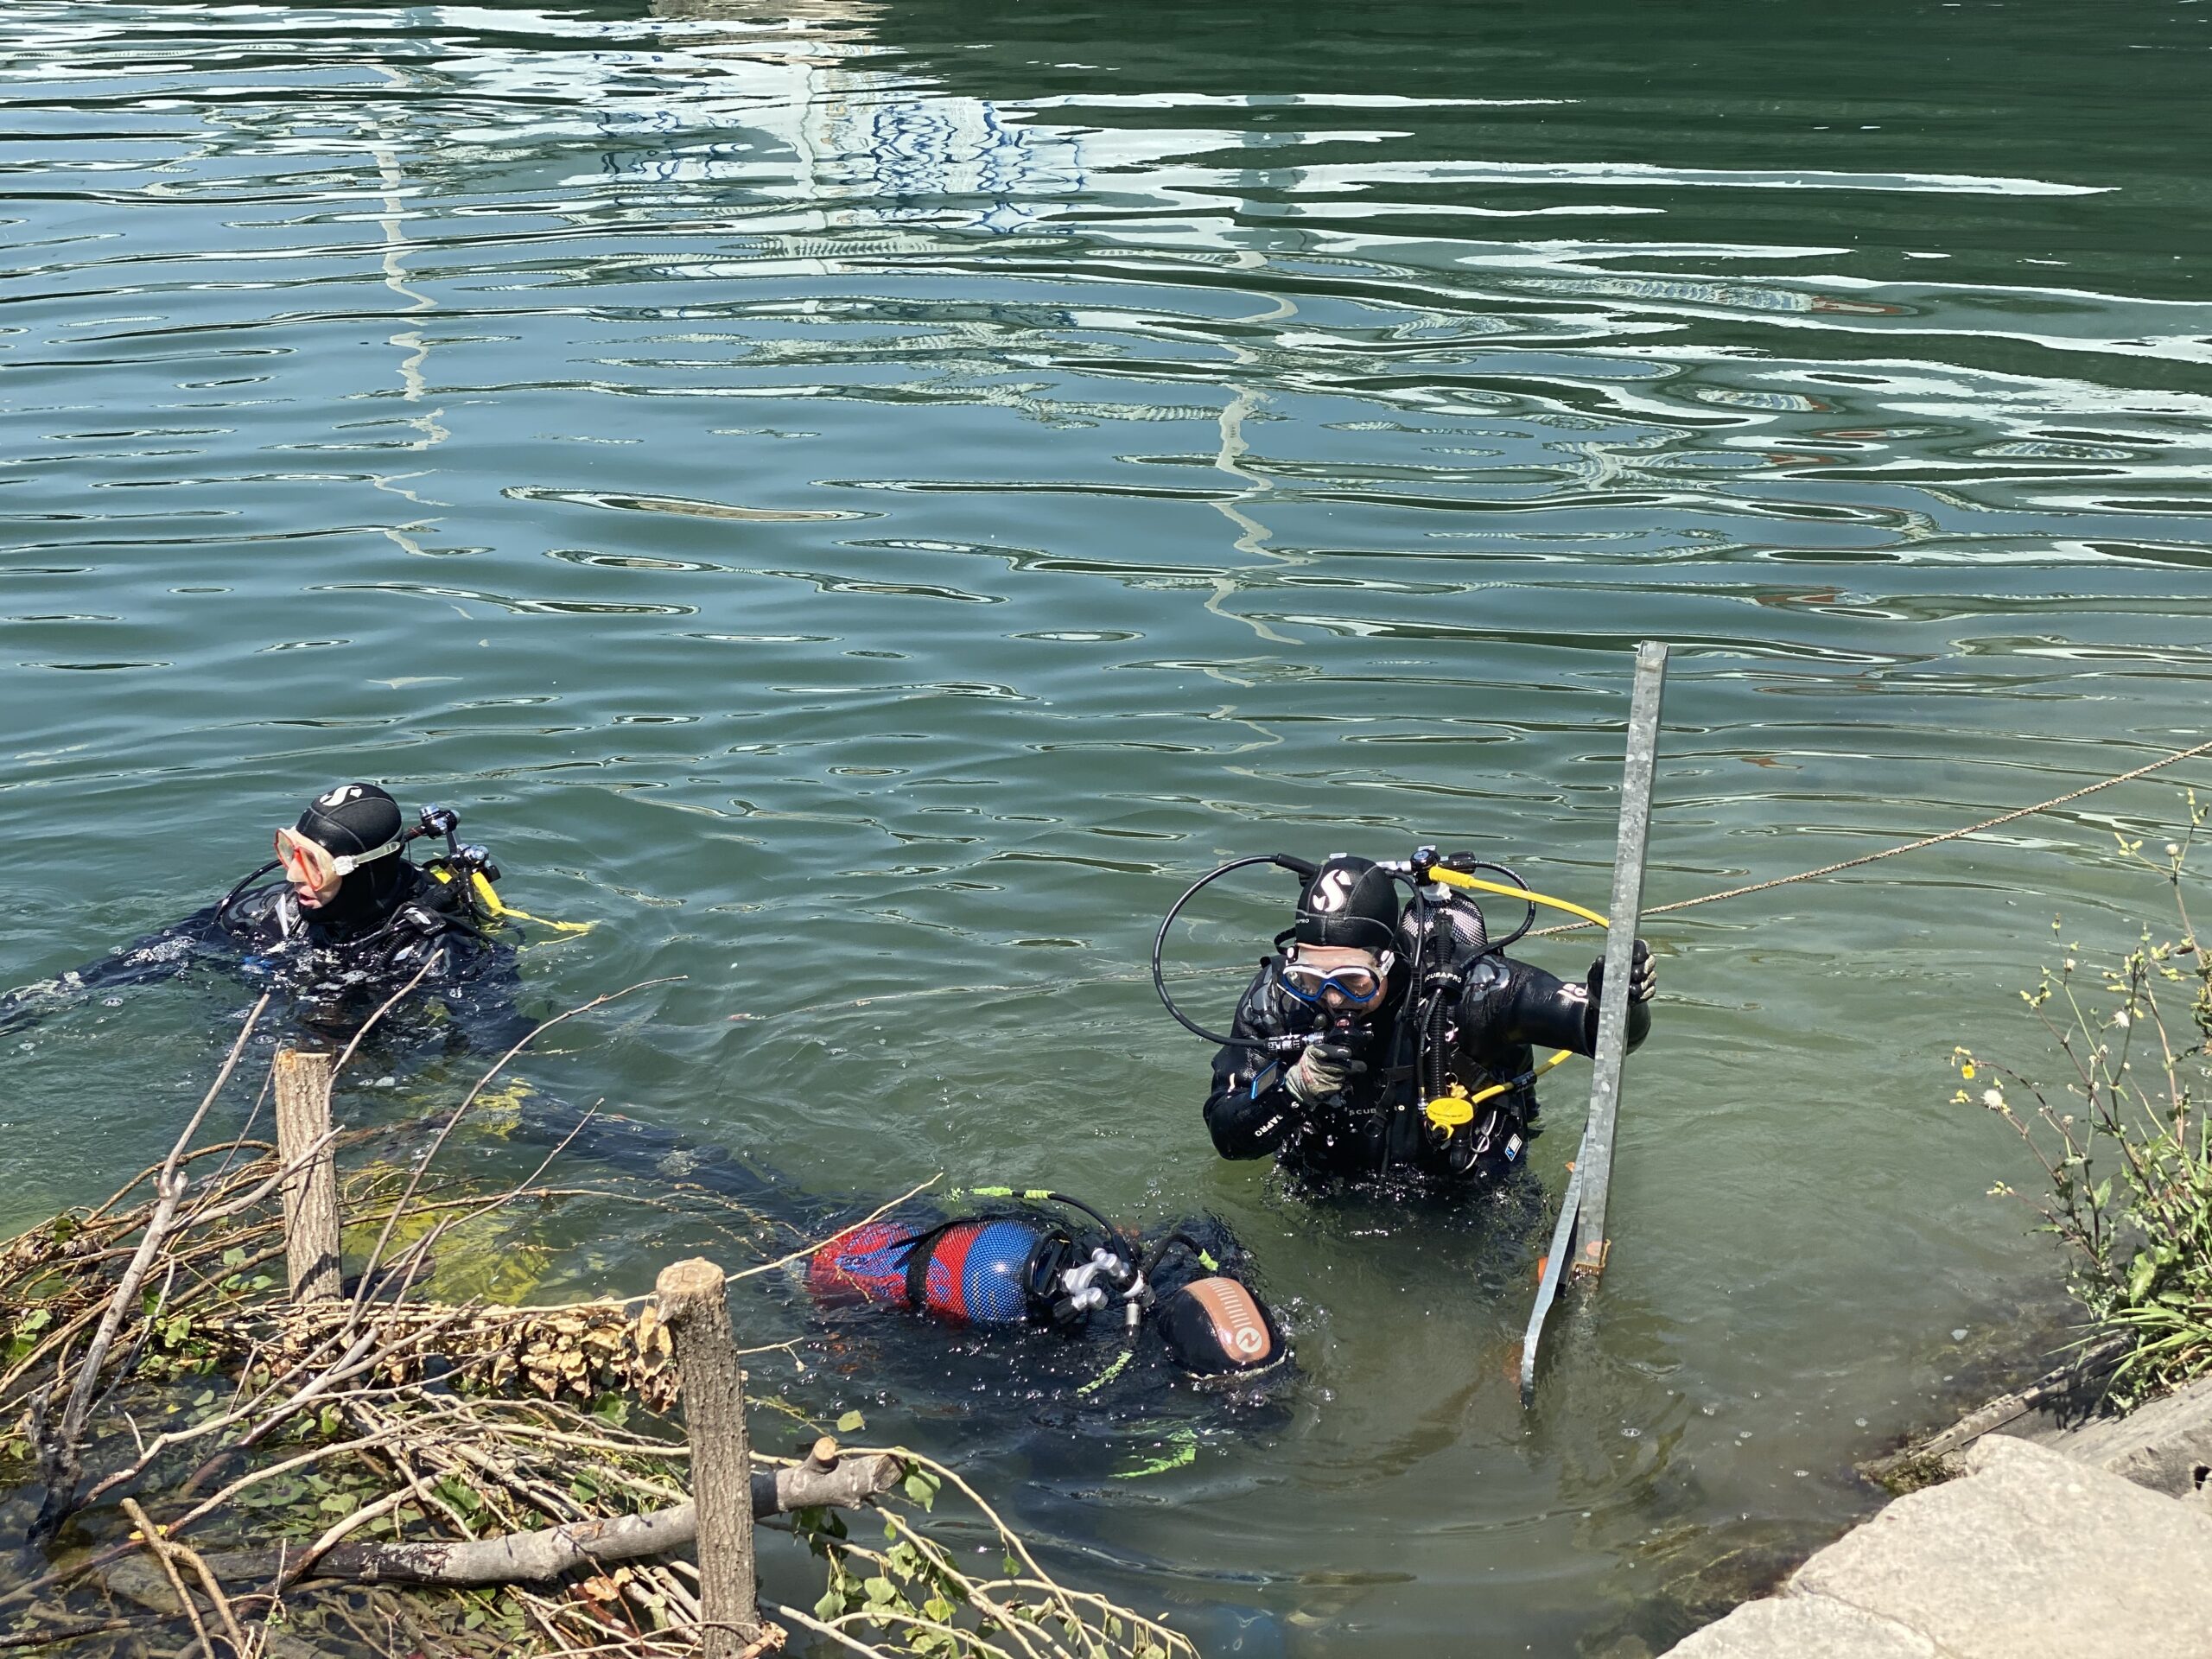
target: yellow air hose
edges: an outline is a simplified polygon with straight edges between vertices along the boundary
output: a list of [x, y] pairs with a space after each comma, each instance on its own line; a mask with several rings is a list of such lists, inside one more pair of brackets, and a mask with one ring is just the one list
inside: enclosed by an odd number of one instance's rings
[[[1448, 886], [1512, 898], [1562, 911], [1601, 927], [1607, 925], [1606, 917], [1574, 903], [1518, 887], [1495, 882], [1436, 865], [1427, 870], [1428, 878]], [[1428, 1102], [1423, 1109], [1429, 1121], [1449, 1135], [1460, 1126], [1472, 1122], [1479, 1104], [1508, 1090], [1510, 1084], [1493, 1084], [1471, 1095], [1446, 1095]], [[1562, 1049], [1551, 1055], [1531, 1073], [1531, 1082], [1567, 1059], [1573, 1051]]]
[[563, 933], [587, 933], [594, 924], [588, 922], [579, 924], [557, 921], [540, 918], [505, 904], [498, 895], [493, 885], [481, 871], [471, 871], [471, 880], [474, 893], [493, 914], [502, 918], [512, 918], [550, 928]]
[[[542, 918], [504, 903], [490, 881], [479, 869], [470, 871], [471, 889], [474, 896], [494, 917], [524, 921], [568, 934], [582, 934], [590, 931], [594, 923], [569, 923]], [[454, 878], [447, 869], [433, 867], [429, 872], [441, 883], [450, 884]]]

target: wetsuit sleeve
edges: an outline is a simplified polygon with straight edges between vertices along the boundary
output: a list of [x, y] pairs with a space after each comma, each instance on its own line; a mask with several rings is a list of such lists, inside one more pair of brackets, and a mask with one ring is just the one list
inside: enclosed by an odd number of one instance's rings
[[[1227, 1159], [1256, 1159], [1274, 1152], [1305, 1121], [1306, 1108], [1285, 1086], [1286, 1068], [1278, 1056], [1233, 1043], [1221, 1047], [1214, 1061], [1212, 1089], [1205, 1104], [1204, 1116], [1217, 1153]], [[1231, 1030], [1234, 1036], [1265, 1038], [1280, 1034], [1280, 1023], [1268, 1015], [1266, 989], [1269, 976], [1264, 965], [1240, 1001]]]
[[216, 906], [209, 906], [156, 932], [148, 934], [107, 955], [55, 977], [16, 988], [0, 996], [0, 1034], [24, 1029], [87, 995], [165, 981], [183, 973], [197, 955], [227, 940], [226, 931], [216, 921]]
[[[1585, 1055], [1593, 1054], [1599, 1008], [1584, 982], [1565, 982], [1534, 965], [1492, 954], [1481, 958], [1471, 969], [1461, 998], [1459, 1023], [1460, 1049], [1478, 1061], [1515, 1046], [1569, 1050]], [[1632, 1051], [1645, 1039], [1650, 1026], [1649, 1005], [1631, 1001], [1629, 1008], [1628, 1046]]]

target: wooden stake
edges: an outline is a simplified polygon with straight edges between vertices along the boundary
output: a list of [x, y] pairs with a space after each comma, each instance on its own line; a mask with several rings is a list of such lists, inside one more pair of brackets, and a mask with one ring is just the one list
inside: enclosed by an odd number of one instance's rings
[[288, 1048], [279, 1051], [275, 1062], [276, 1115], [280, 1165], [294, 1172], [282, 1183], [289, 1284], [293, 1300], [302, 1303], [339, 1297], [341, 1293], [339, 1214], [334, 1155], [329, 1143], [333, 1062], [330, 1055]]
[[696, 1257], [664, 1268], [657, 1282], [659, 1321], [669, 1329], [678, 1372], [690, 1456], [701, 1582], [702, 1651], [707, 1659], [740, 1659], [766, 1635], [758, 1610], [750, 1458], [741, 1368], [728, 1313], [725, 1274], [713, 1262]]

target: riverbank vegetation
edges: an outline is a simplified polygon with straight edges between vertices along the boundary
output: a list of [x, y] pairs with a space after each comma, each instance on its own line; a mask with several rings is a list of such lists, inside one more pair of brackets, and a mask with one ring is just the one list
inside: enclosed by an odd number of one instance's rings
[[1957, 1049], [1958, 1103], [1981, 1104], [2012, 1127], [2043, 1170], [2042, 1183], [2028, 1192], [2000, 1181], [1992, 1191], [2022, 1198], [2064, 1249], [2069, 1287], [2087, 1315], [2088, 1344], [2124, 1339], [2112, 1395], [2125, 1406], [2212, 1372], [2212, 960], [2192, 918], [2191, 895], [2201, 881], [2190, 861], [2201, 849], [2209, 810], [2190, 792], [2177, 838], [2160, 843], [2121, 836], [2121, 854], [2161, 883], [2171, 915], [2143, 929], [2131, 950], [2096, 958], [2053, 930], [2057, 957], [2024, 998], [2050, 1044], [2045, 1062], [2032, 1067]]
[[[794, 1649], [972, 1659], [1196, 1659], [1189, 1641], [1160, 1624], [1057, 1580], [992, 1505], [951, 1468], [906, 1447], [845, 1449], [834, 1436], [863, 1431], [858, 1413], [823, 1425], [789, 1400], [750, 1402], [800, 1456], [764, 1456], [734, 1436], [747, 1512], [786, 1536], [776, 1581], [821, 1572], [819, 1599], [794, 1607], [755, 1594], [749, 1525], [737, 1643], [712, 1614], [706, 1535], [704, 1417], [687, 1408], [684, 1382], [701, 1380], [668, 1288], [677, 1271], [704, 1273], [721, 1308], [723, 1270], [702, 1261], [664, 1273], [661, 1294], [524, 1306], [438, 1294], [455, 1261], [505, 1249], [512, 1220], [607, 1190], [549, 1186], [545, 1171], [498, 1192], [429, 1173], [429, 1162], [484, 1085], [441, 1123], [426, 1155], [374, 1156], [375, 1135], [328, 1130], [329, 1062], [317, 1059], [324, 1128], [302, 1130], [285, 1117], [285, 1053], [276, 1056], [277, 1142], [252, 1138], [268, 1086], [241, 1134], [201, 1143], [194, 1136], [249, 1048], [251, 1020], [172, 1154], [99, 1205], [70, 1211], [0, 1245], [0, 1650], [272, 1659], [289, 1655], [715, 1655]], [[329, 1180], [331, 1248], [304, 1253], [318, 1169]], [[721, 1319], [730, 1397], [744, 1388]], [[643, 1191], [622, 1199], [667, 1207], [682, 1196]], [[777, 1269], [768, 1260], [731, 1270], [731, 1278]]]

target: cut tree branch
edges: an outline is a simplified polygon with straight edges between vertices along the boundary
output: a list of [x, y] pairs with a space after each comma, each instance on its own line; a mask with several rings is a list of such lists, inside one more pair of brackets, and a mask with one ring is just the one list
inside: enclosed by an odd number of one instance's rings
[[[310, 1577], [362, 1583], [406, 1583], [451, 1587], [544, 1581], [576, 1569], [658, 1554], [694, 1543], [697, 1528], [696, 1506], [688, 1501], [663, 1510], [475, 1541], [400, 1543], [340, 1542], [315, 1561]], [[751, 1483], [755, 1517], [817, 1507], [858, 1508], [877, 1495], [894, 1490], [906, 1471], [900, 1459], [886, 1452], [847, 1457], [824, 1471], [804, 1464], [776, 1471], [755, 1470]], [[219, 1579], [264, 1581], [280, 1569], [278, 1551], [257, 1550], [207, 1555], [207, 1565]]]

